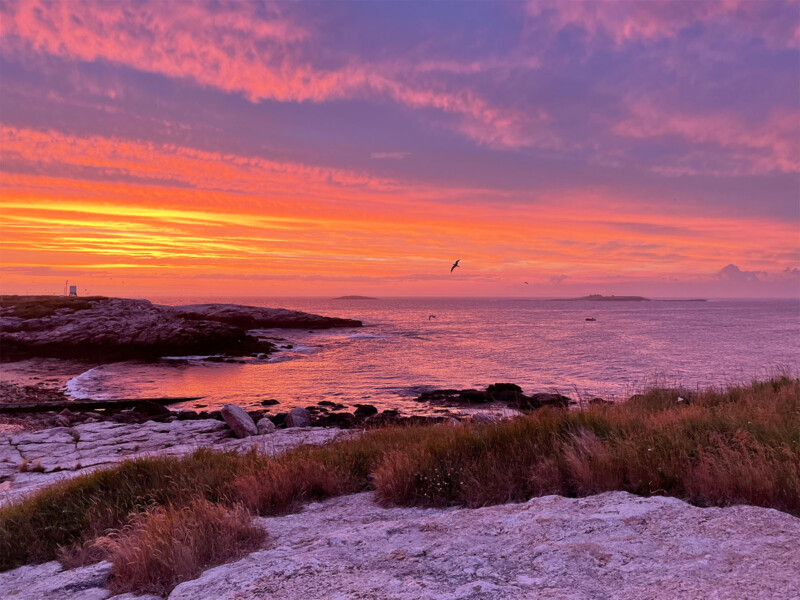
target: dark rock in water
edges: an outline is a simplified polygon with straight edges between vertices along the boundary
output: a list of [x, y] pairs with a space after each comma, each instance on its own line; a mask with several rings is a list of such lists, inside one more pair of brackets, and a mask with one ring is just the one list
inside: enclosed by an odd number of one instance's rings
[[209, 411], [207, 414], [207, 418], [223, 421], [224, 420], [220, 410], [212, 410], [214, 411]]
[[571, 398], [555, 393], [537, 393], [527, 397], [530, 408], [537, 409], [545, 406], [549, 406], [563, 408], [567, 408], [571, 402]]
[[466, 390], [462, 390], [458, 395], [459, 401], [469, 404], [480, 404], [493, 401], [491, 395], [486, 392], [473, 389], [468, 389]]
[[356, 417], [353, 414], [345, 412], [334, 412], [317, 418], [313, 424], [314, 426], [327, 427], [339, 427], [345, 429], [352, 427], [357, 421]]
[[185, 420], [196, 420], [200, 417], [196, 411], [188, 410], [184, 410], [177, 413], [178, 420], [184, 421]]
[[356, 418], [365, 418], [374, 415], [378, 413], [378, 409], [374, 406], [369, 404], [356, 404], [356, 409], [354, 414]]
[[515, 384], [511, 383], [495, 383], [490, 385], [489, 385], [486, 391], [491, 394], [494, 393], [511, 392], [522, 393], [523, 391], [521, 387]]
[[415, 400], [419, 402], [428, 402], [436, 404], [480, 404], [492, 401], [491, 397], [487, 392], [473, 389], [458, 390], [456, 389], [441, 389], [422, 393]]
[[221, 410], [221, 414], [226, 423], [238, 438], [243, 438], [258, 434], [255, 423], [248, 413], [238, 406], [230, 404], [225, 404]]
[[433, 404], [452, 405], [465, 405], [483, 404], [495, 402], [504, 403], [513, 408], [520, 410], [534, 410], [546, 406], [555, 406], [566, 407], [572, 402], [569, 398], [560, 394], [546, 393], [540, 393], [529, 396], [524, 395], [521, 388], [517, 385], [512, 383], [496, 383], [489, 386], [486, 391], [471, 389], [462, 390], [446, 389], [424, 392], [415, 400], [419, 402], [428, 402]]
[[275, 399], [266, 399], [261, 401], [261, 405], [266, 406], [271, 406], [276, 405], [281, 403], [277, 400]]
[[346, 408], [346, 406], [342, 404], [330, 401], [324, 400], [317, 403], [320, 407], [321, 406], [329, 407], [335, 410], [341, 410]]
[[148, 417], [157, 417], [161, 416], [166, 417], [172, 414], [170, 410], [161, 404], [149, 401], [146, 401], [136, 404], [135, 409], [137, 412]]
[[247, 413], [253, 420], [256, 423], [262, 418], [266, 415], [266, 411], [262, 410], [249, 410], [251, 411], [247, 411]]
[[270, 419], [277, 427], [284, 427], [286, 424], [286, 420], [288, 416], [288, 413], [278, 413], [271, 416]]
[[297, 407], [291, 410], [286, 418], [286, 427], [306, 427], [311, 426], [311, 416], [305, 408]]

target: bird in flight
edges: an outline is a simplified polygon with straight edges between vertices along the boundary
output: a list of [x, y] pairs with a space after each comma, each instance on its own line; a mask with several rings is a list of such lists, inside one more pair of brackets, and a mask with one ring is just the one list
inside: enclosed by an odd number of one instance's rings
[[529, 284], [526, 280], [524, 283], [525, 285], [529, 285]]
[[457, 259], [453, 265], [452, 264], [451, 271], [450, 270], [451, 274], [455, 268], [459, 267], [460, 258], [458, 261]]
[[428, 319], [431, 320], [431, 319], [435, 319], [436, 317], [436, 315], [429, 315]]

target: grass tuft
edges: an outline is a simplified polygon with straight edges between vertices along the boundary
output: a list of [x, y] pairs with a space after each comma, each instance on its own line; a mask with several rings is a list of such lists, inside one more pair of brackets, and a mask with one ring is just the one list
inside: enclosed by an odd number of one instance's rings
[[136, 592], [165, 595], [179, 583], [197, 577], [205, 568], [241, 557], [261, 544], [266, 532], [252, 524], [251, 514], [242, 507], [228, 508], [200, 499], [180, 508], [170, 506], [153, 508], [136, 516], [129, 525], [100, 539], [94, 544], [112, 564], [110, 591], [114, 593]]

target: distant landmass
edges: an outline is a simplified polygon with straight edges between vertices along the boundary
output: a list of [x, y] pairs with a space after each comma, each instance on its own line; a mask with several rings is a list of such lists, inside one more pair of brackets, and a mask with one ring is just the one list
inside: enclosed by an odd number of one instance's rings
[[358, 295], [346, 295], [338, 297], [332, 299], [337, 300], [377, 300], [377, 298], [373, 297]]
[[[621, 302], [632, 301], [636, 302], [645, 301], [651, 301], [650, 298], [639, 296], [617, 296], [613, 295], [607, 296], [597, 294], [590, 295], [577, 298], [558, 299], [561, 301], [599, 301], [610, 302], [617, 301]], [[661, 301], [674, 302], [705, 302], [707, 299], [670, 299]]]
[[642, 296], [614, 296], [616, 295], [605, 296], [598, 294], [589, 295], [577, 298], [568, 298], [562, 300], [569, 301], [650, 301], [650, 299]]

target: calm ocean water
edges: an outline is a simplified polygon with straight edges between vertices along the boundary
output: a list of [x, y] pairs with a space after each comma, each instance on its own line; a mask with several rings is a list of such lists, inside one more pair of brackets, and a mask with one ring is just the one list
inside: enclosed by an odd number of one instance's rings
[[[211, 407], [229, 402], [256, 407], [264, 399], [278, 399], [280, 410], [327, 400], [349, 404], [368, 402], [384, 408], [400, 408], [408, 413], [426, 410], [410, 400], [423, 389], [481, 387], [501, 381], [518, 383], [527, 393], [555, 390], [570, 396], [621, 398], [651, 384], [681, 384], [692, 388], [751, 380], [785, 370], [800, 373], [800, 301], [607, 302], [494, 299], [439, 299], [405, 298], [366, 300], [341, 300], [298, 298], [201, 298], [190, 302], [229, 302], [296, 309], [325, 315], [362, 319], [366, 327], [312, 332], [275, 329], [271, 334], [294, 346], [269, 360], [235, 364], [166, 360], [153, 364], [130, 362], [101, 366], [71, 380], [67, 386], [74, 397], [204, 396], [202, 403]], [[156, 297], [153, 302], [177, 304], [191, 301]]]

